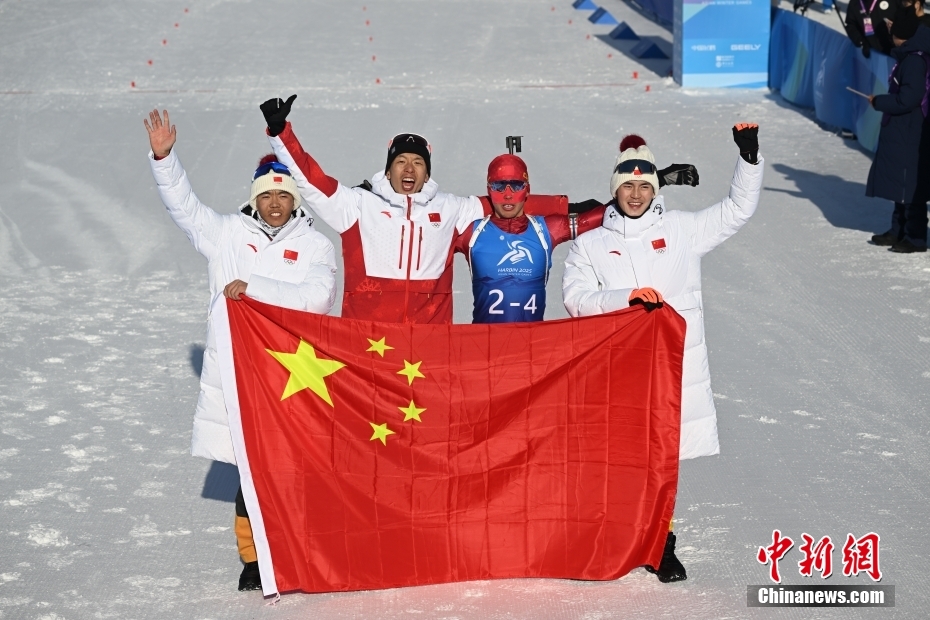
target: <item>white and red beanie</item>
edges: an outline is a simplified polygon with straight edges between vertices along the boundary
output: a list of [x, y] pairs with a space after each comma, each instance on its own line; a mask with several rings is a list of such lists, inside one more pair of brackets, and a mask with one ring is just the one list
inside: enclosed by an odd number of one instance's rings
[[610, 195], [615, 198], [618, 187], [628, 181], [634, 180], [647, 182], [651, 184], [655, 193], [658, 193], [659, 181], [656, 171], [655, 160], [651, 150], [647, 147], [644, 139], [637, 135], [632, 134], [625, 137], [620, 144], [620, 154], [616, 160], [610, 180]]
[[300, 194], [296, 183], [287, 167], [279, 162], [273, 153], [262, 157], [254, 174], [251, 186], [249, 204], [256, 209], [256, 197], [265, 192], [276, 190], [287, 192], [293, 196], [295, 210], [300, 206], [301, 202]]

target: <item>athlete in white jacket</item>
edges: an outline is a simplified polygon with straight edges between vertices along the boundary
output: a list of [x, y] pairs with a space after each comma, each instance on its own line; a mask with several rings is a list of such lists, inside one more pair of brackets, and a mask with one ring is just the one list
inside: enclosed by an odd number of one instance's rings
[[[187, 235], [196, 250], [207, 259], [209, 285], [212, 299], [222, 295], [237, 301], [242, 293], [265, 303], [322, 314], [330, 312], [335, 300], [335, 257], [332, 243], [312, 227], [312, 220], [300, 205], [299, 192], [287, 168], [271, 157], [263, 159], [253, 178], [250, 201], [234, 214], [220, 214], [201, 203], [194, 193], [187, 176], [173, 148], [176, 138], [175, 127], [171, 126], [167, 110], [162, 120], [156, 109], [145, 123], [151, 143], [150, 163], [160, 196], [172, 219]], [[215, 333], [208, 315], [208, 329], [201, 376], [201, 389], [195, 413], [191, 447], [191, 454], [236, 465], [218, 364]], [[239, 589], [255, 589], [258, 572], [251, 536], [243, 506], [238, 506], [236, 527], [242, 559], [247, 565]], [[254, 561], [254, 574], [245, 575]]]
[[[617, 159], [611, 179], [611, 194], [615, 197], [605, 213], [602, 227], [579, 236], [570, 250], [563, 276], [564, 306], [573, 317], [606, 313], [628, 307], [633, 303], [653, 304], [668, 303], [685, 318], [687, 327], [683, 365], [680, 459], [685, 459], [720, 453], [704, 334], [701, 283], [701, 258], [739, 229], [755, 211], [759, 200], [763, 174], [763, 160], [758, 157], [757, 125], [737, 125], [733, 131], [741, 152], [727, 199], [698, 212], [667, 211], [662, 196], [655, 196], [658, 186], [653, 155], [645, 144], [623, 151]], [[674, 552], [674, 535], [670, 533], [671, 545]]]

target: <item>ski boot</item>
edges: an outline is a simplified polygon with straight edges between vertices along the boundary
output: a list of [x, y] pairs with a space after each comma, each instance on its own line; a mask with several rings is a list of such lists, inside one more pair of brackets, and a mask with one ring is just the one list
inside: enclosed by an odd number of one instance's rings
[[240, 575], [238, 589], [240, 591], [261, 590], [262, 586], [258, 564], [258, 561], [246, 563]]
[[676, 537], [673, 532], [669, 532], [667, 538], [663, 554], [658, 569], [650, 566], [644, 566], [645, 570], [656, 575], [660, 582], [667, 583], [686, 580], [687, 578], [686, 571], [684, 567], [675, 555], [675, 549]]

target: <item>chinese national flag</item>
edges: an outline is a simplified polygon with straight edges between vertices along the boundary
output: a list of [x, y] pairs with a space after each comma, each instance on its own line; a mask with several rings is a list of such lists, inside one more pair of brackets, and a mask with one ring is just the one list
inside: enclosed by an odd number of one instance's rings
[[659, 564], [675, 502], [677, 488], [684, 320], [668, 306], [648, 313], [641, 307], [601, 316], [534, 323], [482, 325], [412, 325], [369, 322], [317, 315], [266, 305], [247, 298], [237, 302], [221, 298], [214, 311], [225, 394], [244, 494], [255, 536], [265, 594], [298, 590], [308, 592], [372, 589], [493, 578], [535, 577], [612, 580], [639, 566]]

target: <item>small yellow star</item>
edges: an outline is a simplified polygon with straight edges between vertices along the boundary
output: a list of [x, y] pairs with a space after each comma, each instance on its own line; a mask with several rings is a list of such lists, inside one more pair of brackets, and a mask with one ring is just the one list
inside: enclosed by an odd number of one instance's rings
[[405, 368], [396, 373], [407, 376], [408, 380], [408, 385], [412, 385], [414, 378], [425, 378], [425, 375], [422, 374], [419, 369], [422, 361], [412, 364], [406, 360], [404, 360]]
[[313, 345], [301, 340], [295, 353], [276, 352], [269, 349], [265, 350], [271, 355], [291, 373], [281, 398], [282, 401], [292, 395], [304, 389], [309, 389], [329, 404], [334, 406], [323, 378], [343, 368], [345, 364], [337, 361], [317, 358]]
[[419, 422], [423, 422], [420, 418], [420, 414], [426, 410], [425, 408], [417, 408], [413, 400], [412, 399], [407, 407], [398, 407], [399, 410], [405, 414], [404, 422], [409, 420], [414, 419]]
[[383, 445], [386, 445], [387, 436], [395, 434], [395, 432], [387, 428], [386, 423], [378, 425], [371, 422], [369, 423], [373, 430], [373, 434], [370, 439], [370, 441], [377, 439], [381, 441]]
[[383, 358], [386, 350], [393, 350], [395, 347], [390, 346], [385, 343], [385, 337], [383, 337], [377, 341], [371, 339], [367, 339], [371, 346], [365, 352], [377, 352]]

